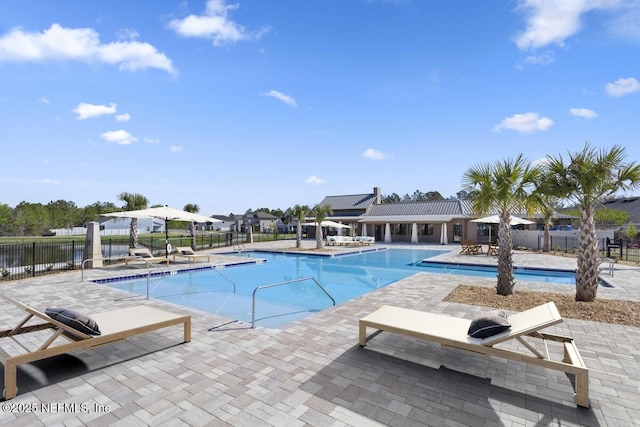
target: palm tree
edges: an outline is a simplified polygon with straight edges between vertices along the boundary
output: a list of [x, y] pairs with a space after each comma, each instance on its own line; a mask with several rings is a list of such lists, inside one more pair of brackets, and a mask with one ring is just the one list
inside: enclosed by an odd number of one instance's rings
[[311, 215], [315, 217], [316, 227], [316, 249], [324, 249], [324, 242], [322, 229], [321, 224], [332, 212], [331, 206], [327, 204], [317, 205], [311, 210]]
[[[117, 196], [118, 200], [125, 202], [123, 207], [123, 211], [146, 209], [149, 203], [148, 199], [143, 194], [123, 192]], [[136, 248], [138, 244], [137, 222], [137, 218], [131, 218], [130, 227], [130, 237], [129, 248]]]
[[594, 217], [595, 208], [609, 196], [619, 191], [626, 191], [640, 186], [640, 165], [625, 162], [626, 154], [624, 147], [615, 144], [609, 151], [603, 149], [597, 150], [586, 143], [582, 151], [570, 155], [567, 163], [561, 156], [555, 157], [547, 156], [545, 167], [545, 186], [551, 194], [565, 198], [579, 206], [580, 212], [580, 229], [578, 237], [576, 289], [576, 301], [594, 302], [597, 293], [599, 256]]
[[[191, 221], [188, 228], [189, 230], [189, 234], [191, 241], [191, 247], [195, 252], [196, 248], [195, 225], [196, 224], [192, 221]], [[184, 206], [183, 210], [187, 212], [194, 213], [199, 213], [200, 209], [198, 205], [189, 203]]]
[[297, 220], [296, 237], [296, 248], [302, 248], [301, 238], [302, 239], [302, 224], [305, 220], [307, 213], [309, 210], [306, 205], [299, 205], [297, 204], [290, 209], [289, 215]]
[[512, 295], [515, 282], [513, 271], [511, 226], [510, 221], [511, 213], [525, 211], [529, 214], [537, 207], [538, 199], [532, 195], [535, 183], [540, 173], [540, 169], [535, 166], [531, 166], [521, 153], [516, 158], [490, 164], [472, 166], [463, 176], [463, 183], [472, 196], [472, 208], [480, 217], [491, 211], [497, 212], [500, 218], [498, 233], [499, 246], [498, 253], [498, 274], [497, 293], [501, 295]]

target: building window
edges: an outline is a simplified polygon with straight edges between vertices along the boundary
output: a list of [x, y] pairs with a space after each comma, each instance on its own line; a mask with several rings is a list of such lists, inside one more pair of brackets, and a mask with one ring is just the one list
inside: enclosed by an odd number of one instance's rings
[[434, 233], [434, 229], [433, 224], [422, 224], [421, 230], [421, 234], [424, 235], [433, 235]]

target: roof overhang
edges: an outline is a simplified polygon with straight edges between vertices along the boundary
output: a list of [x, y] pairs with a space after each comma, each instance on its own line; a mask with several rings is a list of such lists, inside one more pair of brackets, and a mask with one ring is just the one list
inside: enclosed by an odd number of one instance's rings
[[358, 222], [365, 223], [448, 223], [455, 219], [464, 220], [469, 218], [460, 217], [449, 215], [404, 215], [406, 216], [393, 215], [389, 216], [366, 216], [361, 218]]

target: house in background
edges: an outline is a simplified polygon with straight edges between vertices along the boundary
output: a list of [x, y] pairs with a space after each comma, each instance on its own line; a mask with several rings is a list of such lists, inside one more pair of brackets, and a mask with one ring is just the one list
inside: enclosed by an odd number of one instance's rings
[[212, 218], [218, 221], [220, 221], [213, 224], [206, 224], [207, 230], [222, 231], [222, 232], [235, 231], [236, 229], [236, 225], [237, 221], [234, 219], [224, 215], [211, 215]]
[[[332, 212], [326, 219], [350, 226], [355, 234], [373, 236], [379, 242], [420, 243], [444, 244], [467, 239], [485, 243], [497, 238], [498, 224], [478, 223], [471, 221], [479, 217], [473, 211], [471, 201], [465, 200], [441, 200], [417, 202], [383, 203], [380, 187], [373, 187], [373, 193], [347, 195], [327, 196], [319, 203], [331, 206]], [[526, 216], [513, 213], [517, 216], [526, 217], [535, 224], [518, 226], [523, 231], [535, 231], [544, 229], [544, 222], [541, 215]], [[573, 217], [557, 213], [554, 217], [554, 225], [568, 227]], [[308, 227], [307, 237], [315, 236], [315, 227]], [[335, 230], [329, 229], [326, 234], [341, 234], [340, 229]]]
[[[608, 200], [603, 203], [602, 205], [604, 208], [621, 210], [627, 212], [629, 215], [629, 222], [633, 223], [636, 229], [640, 230], [640, 196], [629, 196], [631, 197], [626, 197]], [[626, 223], [623, 227], [626, 229]]]
[[[100, 225], [100, 235], [128, 235], [130, 231], [130, 227], [131, 219], [122, 217], [100, 217], [98, 221]], [[164, 220], [155, 218], [137, 218], [138, 233], [142, 234], [151, 233], [164, 233], [165, 228], [165, 224]]]
[[248, 228], [250, 227], [252, 232], [263, 233], [272, 233], [278, 230], [279, 232], [283, 225], [281, 219], [266, 212], [261, 211], [257, 211], [252, 213], [247, 213], [241, 216], [238, 216], [237, 227], [240, 232], [248, 232]]

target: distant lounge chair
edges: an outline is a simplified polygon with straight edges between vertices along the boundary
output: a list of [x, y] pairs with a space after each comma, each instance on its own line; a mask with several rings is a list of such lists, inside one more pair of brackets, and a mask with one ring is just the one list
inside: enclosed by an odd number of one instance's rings
[[370, 245], [375, 244], [375, 237], [371, 236], [356, 236], [355, 239], [355, 241], [362, 245]]
[[493, 244], [490, 242], [489, 241], [488, 246], [487, 256], [498, 256], [499, 247], [498, 243]]
[[350, 245], [354, 245], [358, 243], [353, 237], [349, 236], [327, 236], [326, 241], [327, 245], [343, 245], [347, 246]]
[[210, 262], [210, 256], [206, 254], [198, 254], [190, 247], [176, 247], [175, 250], [176, 251], [173, 255], [173, 261], [176, 261], [176, 257], [179, 257], [188, 259], [195, 263], [197, 259], [206, 259], [207, 262]]
[[169, 259], [166, 257], [160, 257], [153, 255], [149, 248], [143, 247], [139, 248], [129, 248], [129, 257], [125, 257], [125, 265], [131, 262], [142, 261], [146, 262], [146, 267], [149, 268], [151, 264], [162, 263], [166, 263], [167, 267], [169, 264]]
[[[539, 332], [540, 330], [563, 321], [553, 301], [525, 311], [510, 315], [508, 319], [510, 327], [502, 332], [482, 338], [475, 338], [469, 335], [471, 320], [467, 319], [391, 306], [384, 306], [359, 320], [359, 345], [363, 347], [374, 337], [382, 331], [386, 331], [437, 343], [443, 346], [506, 359], [569, 373], [575, 375], [576, 405], [589, 407], [589, 372], [572, 338]], [[562, 361], [552, 360], [549, 354], [548, 340], [562, 343], [564, 354]], [[533, 354], [493, 347], [514, 338]], [[537, 338], [543, 341], [544, 351], [539, 351], [523, 337]], [[378, 330], [367, 337], [367, 327], [375, 328]]]
[[460, 254], [477, 255], [483, 253], [482, 245], [479, 244], [471, 240], [463, 239], [460, 241], [461, 245], [461, 249]]
[[[191, 342], [191, 316], [171, 313], [144, 305], [127, 307], [111, 311], [82, 316], [70, 310], [46, 308], [48, 315], [1, 293], [0, 298], [13, 304], [25, 312], [26, 316], [12, 329], [0, 331], [0, 361], [4, 366], [4, 390], [3, 395], [7, 400], [15, 397], [17, 393], [17, 367], [24, 364], [79, 350], [88, 350], [101, 345], [113, 343], [137, 335], [175, 325], [183, 324], [184, 342]], [[51, 335], [47, 338], [41, 334], [31, 333], [51, 330]], [[38, 318], [44, 322], [26, 325], [32, 318]], [[18, 352], [20, 354], [12, 355], [7, 351]], [[18, 339], [25, 334], [32, 334], [22, 339]], [[65, 338], [61, 344], [59, 338]]]

